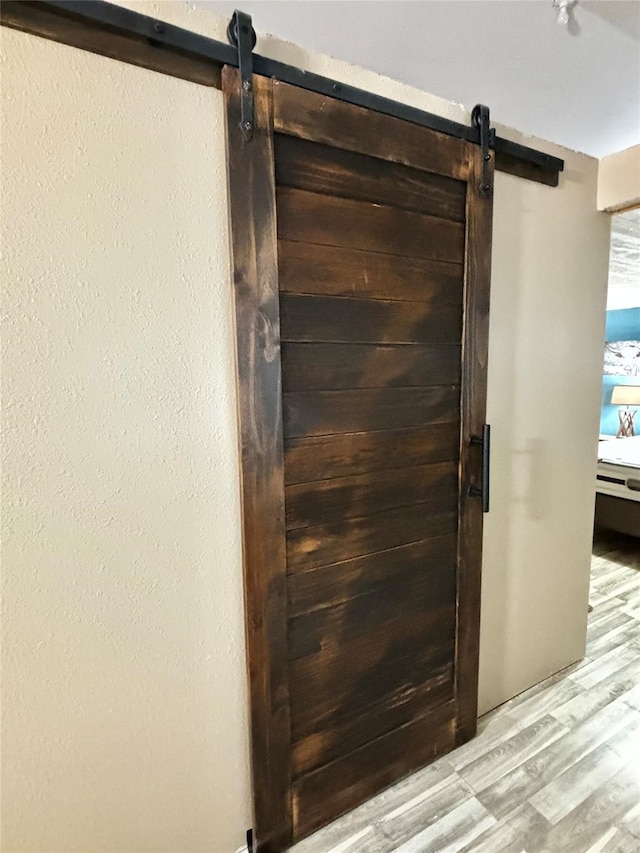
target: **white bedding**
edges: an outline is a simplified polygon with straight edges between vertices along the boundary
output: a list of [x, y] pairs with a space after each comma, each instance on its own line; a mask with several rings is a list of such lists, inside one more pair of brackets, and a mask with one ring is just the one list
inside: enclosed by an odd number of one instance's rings
[[600, 442], [598, 448], [598, 458], [596, 490], [601, 493], [640, 502], [640, 435], [629, 438], [614, 439]]
[[632, 437], [608, 440], [599, 442], [598, 449], [598, 460], [612, 464], [623, 465], [626, 467], [640, 468], [640, 435]]

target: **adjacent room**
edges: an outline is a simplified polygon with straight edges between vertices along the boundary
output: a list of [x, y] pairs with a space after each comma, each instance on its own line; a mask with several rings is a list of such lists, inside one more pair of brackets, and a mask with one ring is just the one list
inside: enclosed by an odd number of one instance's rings
[[625, 853], [640, 847], [640, 1], [623, 0], [421, 0], [416, 2], [223, 0], [3, 1], [0, 6], [3, 364], [1, 853]]
[[612, 215], [609, 278], [608, 286], [602, 397], [595, 520], [598, 526], [636, 537], [640, 534], [640, 424], [635, 424], [640, 401], [640, 207]]

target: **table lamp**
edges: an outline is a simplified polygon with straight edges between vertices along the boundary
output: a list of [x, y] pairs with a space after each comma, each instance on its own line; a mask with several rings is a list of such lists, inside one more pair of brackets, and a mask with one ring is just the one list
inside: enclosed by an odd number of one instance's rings
[[618, 385], [613, 388], [611, 399], [611, 404], [619, 406], [618, 413], [620, 425], [616, 437], [630, 437], [634, 436], [634, 419], [638, 408], [629, 408], [632, 407], [640, 407], [640, 385]]

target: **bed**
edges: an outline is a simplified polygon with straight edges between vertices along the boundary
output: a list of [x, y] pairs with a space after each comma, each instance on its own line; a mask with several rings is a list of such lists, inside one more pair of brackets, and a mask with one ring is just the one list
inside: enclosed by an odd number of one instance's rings
[[599, 442], [596, 489], [595, 525], [640, 538], [640, 435], [628, 438], [612, 439]]

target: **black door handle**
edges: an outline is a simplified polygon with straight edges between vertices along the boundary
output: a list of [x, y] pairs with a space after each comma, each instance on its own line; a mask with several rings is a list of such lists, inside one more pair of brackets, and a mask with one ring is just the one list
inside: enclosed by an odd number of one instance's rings
[[490, 506], [490, 458], [491, 428], [489, 424], [484, 424], [481, 437], [476, 435], [472, 435], [470, 441], [470, 445], [481, 445], [482, 449], [482, 481], [481, 488], [474, 486], [470, 486], [469, 491], [469, 496], [482, 498], [482, 509], [483, 513], [488, 513]]

